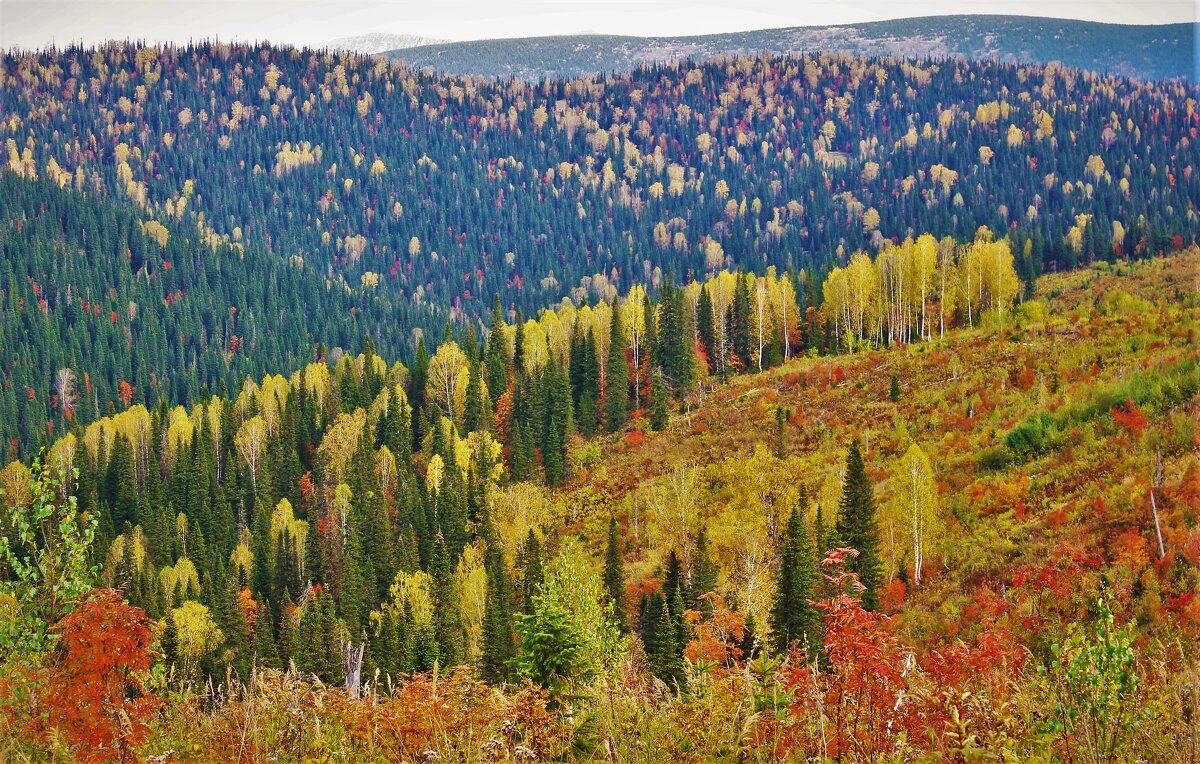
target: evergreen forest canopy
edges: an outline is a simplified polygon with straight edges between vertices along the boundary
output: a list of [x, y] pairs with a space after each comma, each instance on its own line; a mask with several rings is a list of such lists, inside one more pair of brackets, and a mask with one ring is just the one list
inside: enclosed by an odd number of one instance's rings
[[[814, 284], [857, 252], [926, 232], [967, 242], [982, 225], [1011, 240], [1018, 275], [1028, 285], [1044, 270], [1176, 249], [1196, 237], [1196, 88], [1185, 83], [1144, 83], [1056, 66], [864, 58], [846, 55], [735, 57], [641, 68], [629, 74], [529, 83], [418, 73], [383, 58], [285, 48], [211, 45], [160, 49], [115, 44], [104, 48], [5, 54], [3, 63], [5, 175], [3, 223], [0, 436], [27, 456], [53, 420], [61, 432], [67, 412], [85, 422], [122, 404], [121, 381], [136, 402], [189, 403], [246, 375], [292, 371], [312, 357], [337, 356], [369, 333], [383, 352], [411, 360], [418, 328], [437, 336], [445, 319], [483, 331], [495, 294], [508, 321], [562, 299], [605, 301], [639, 283], [657, 293], [670, 269], [680, 281], [725, 268], [806, 272]], [[126, 258], [64, 257], [82, 248]], [[79, 403], [64, 400], [62, 381], [74, 380]]]

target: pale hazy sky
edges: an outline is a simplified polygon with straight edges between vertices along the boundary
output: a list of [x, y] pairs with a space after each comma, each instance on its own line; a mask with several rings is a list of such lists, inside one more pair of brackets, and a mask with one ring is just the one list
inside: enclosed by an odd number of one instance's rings
[[1098, 21], [1141, 24], [1197, 21], [1197, 0], [918, 0], [906, 3], [883, 0], [757, 0], [710, 0], [694, 3], [671, 0], [433, 0], [344, 0], [340, 2], [291, 0], [0, 0], [0, 47], [36, 47], [80, 41], [91, 44], [113, 39], [185, 42], [190, 39], [261, 40], [298, 45], [320, 45], [335, 38], [371, 32], [384, 32], [459, 40], [593, 32], [647, 36], [701, 34], [815, 24], [835, 24], [938, 14], [994, 13], [1088, 19]]

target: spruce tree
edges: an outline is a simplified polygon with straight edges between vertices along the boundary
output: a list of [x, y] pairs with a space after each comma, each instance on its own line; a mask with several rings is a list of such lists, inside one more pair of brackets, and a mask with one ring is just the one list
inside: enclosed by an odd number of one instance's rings
[[605, 408], [605, 424], [608, 432], [613, 433], [623, 430], [627, 422], [629, 402], [629, 388], [624, 331], [621, 322], [621, 312], [619, 304], [613, 300], [609, 345], [606, 361]]
[[259, 605], [255, 621], [253, 646], [254, 660], [257, 666], [277, 669], [282, 667], [279, 654], [275, 640], [273, 624], [270, 609], [264, 605]]
[[751, 323], [751, 307], [749, 289], [745, 272], [738, 271], [732, 307], [731, 323], [730, 327], [732, 348], [743, 368], [749, 367], [753, 347]]
[[771, 609], [772, 648], [779, 654], [785, 654], [794, 642], [813, 655], [821, 644], [821, 614], [813, 604], [816, 570], [809, 535], [801, 514], [803, 503], [793, 511], [788, 521], [780, 558], [780, 569], [775, 597]]
[[667, 388], [660, 372], [656, 369], [651, 375], [649, 414], [650, 425], [653, 430], [658, 431], [665, 429], [669, 421], [668, 396]]
[[484, 565], [487, 578], [487, 585], [483, 626], [483, 641], [482, 672], [485, 679], [492, 681], [501, 681], [507, 679], [515, 651], [514, 636], [514, 600], [512, 586], [498, 538], [491, 527], [490, 522], [486, 522], [484, 535], [487, 546]]
[[713, 312], [713, 304], [709, 289], [702, 288], [698, 299], [696, 315], [698, 337], [703, 346], [707, 362], [707, 369], [710, 374], [724, 364], [717, 363], [717, 356], [719, 349], [716, 337], [716, 331]]
[[863, 606], [870, 611], [879, 608], [878, 591], [882, 577], [882, 566], [878, 554], [878, 544], [873, 487], [867, 474], [857, 439], [852, 444], [848, 455], [837, 527], [837, 535], [841, 546], [857, 549], [859, 553], [856, 558], [849, 558], [847, 570], [856, 573], [865, 589], [862, 594]]
[[705, 603], [698, 602], [700, 597], [716, 590], [716, 579], [717, 571], [710, 554], [706, 527], [702, 527], [697, 537], [696, 548], [694, 555], [694, 562], [689, 604], [692, 608], [709, 609]]
[[624, 601], [624, 576], [622, 555], [619, 545], [617, 522], [616, 517], [610, 518], [603, 576], [604, 586], [615, 618], [622, 629], [625, 624]]
[[530, 529], [527, 535], [520, 557], [520, 565], [522, 572], [522, 580], [521, 595], [523, 612], [527, 613], [531, 612], [533, 600], [544, 580], [541, 545], [534, 531]]
[[495, 294], [490, 329], [485, 350], [484, 373], [489, 392], [494, 402], [508, 386], [508, 368], [509, 358], [503, 313], [499, 293]]

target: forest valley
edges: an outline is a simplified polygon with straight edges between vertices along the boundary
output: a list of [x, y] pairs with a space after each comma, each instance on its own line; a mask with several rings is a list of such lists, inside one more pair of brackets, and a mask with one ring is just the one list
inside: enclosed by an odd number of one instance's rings
[[502, 761], [506, 760], [1193, 761], [1200, 755], [1200, 637], [1197, 421], [1197, 249], [1049, 275], [1022, 286], [1009, 240], [982, 228], [967, 242], [920, 236], [854, 255], [818, 283], [808, 271], [720, 272], [679, 285], [667, 270], [656, 298], [638, 286], [608, 301], [572, 300], [509, 324], [498, 301], [486, 336], [450, 323], [431, 353], [422, 338], [411, 364], [385, 362], [368, 336], [358, 353], [320, 358], [289, 376], [268, 375], [186, 407], [123, 400], [121, 411], [69, 430], [31, 462], [11, 461], [0, 474], [3, 531], [0, 552], [0, 757], [7, 761]]
[[[639, 285], [658, 295], [669, 271], [683, 284], [723, 270], [806, 274], [814, 286], [858, 252], [928, 234], [969, 242], [981, 226], [1010, 241], [1018, 278], [1031, 286], [1040, 273], [1179, 250], [1196, 241], [1200, 114], [1196, 84], [1180, 80], [1150, 82], [1049, 64], [867, 57], [835, 52], [721, 57], [646, 66], [627, 72], [531, 82], [438, 74], [379, 57], [266, 45], [112, 45], [0, 53], [0, 434], [5, 462], [29, 457], [73, 428], [140, 404], [194, 405], [212, 394], [234, 399], [244, 378], [294, 372], [323, 351], [358, 353], [369, 335], [384, 358], [414, 364], [417, 330], [437, 340], [447, 319], [485, 333], [496, 294], [509, 324], [563, 299], [608, 303]], [[878, 331], [859, 303], [837, 323], [860, 339]], [[799, 309], [820, 308], [821, 294], [798, 288]], [[941, 329], [928, 314], [902, 340]], [[907, 280], [891, 304], [911, 312]], [[901, 326], [884, 316], [889, 341]]]

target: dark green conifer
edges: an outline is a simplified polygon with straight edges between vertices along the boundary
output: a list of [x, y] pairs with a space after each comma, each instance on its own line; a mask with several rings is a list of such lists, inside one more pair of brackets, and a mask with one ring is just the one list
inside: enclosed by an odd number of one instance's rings
[[867, 474], [857, 439], [852, 444], [848, 455], [837, 524], [837, 534], [841, 546], [853, 548], [859, 552], [858, 557], [848, 558], [847, 570], [856, 573], [865, 589], [862, 594], [863, 606], [871, 611], [879, 608], [878, 591], [882, 577], [882, 567], [877, 550], [878, 544], [873, 487]]
[[606, 361], [605, 408], [605, 422], [608, 432], [618, 432], [624, 429], [628, 418], [629, 396], [629, 386], [626, 355], [626, 344], [621, 318], [620, 305], [614, 300], [612, 304], [609, 345]]
[[610, 518], [603, 576], [604, 586], [616, 621], [624, 629], [625, 621], [624, 594], [624, 575], [622, 554], [619, 543], [617, 521], [615, 516]]

